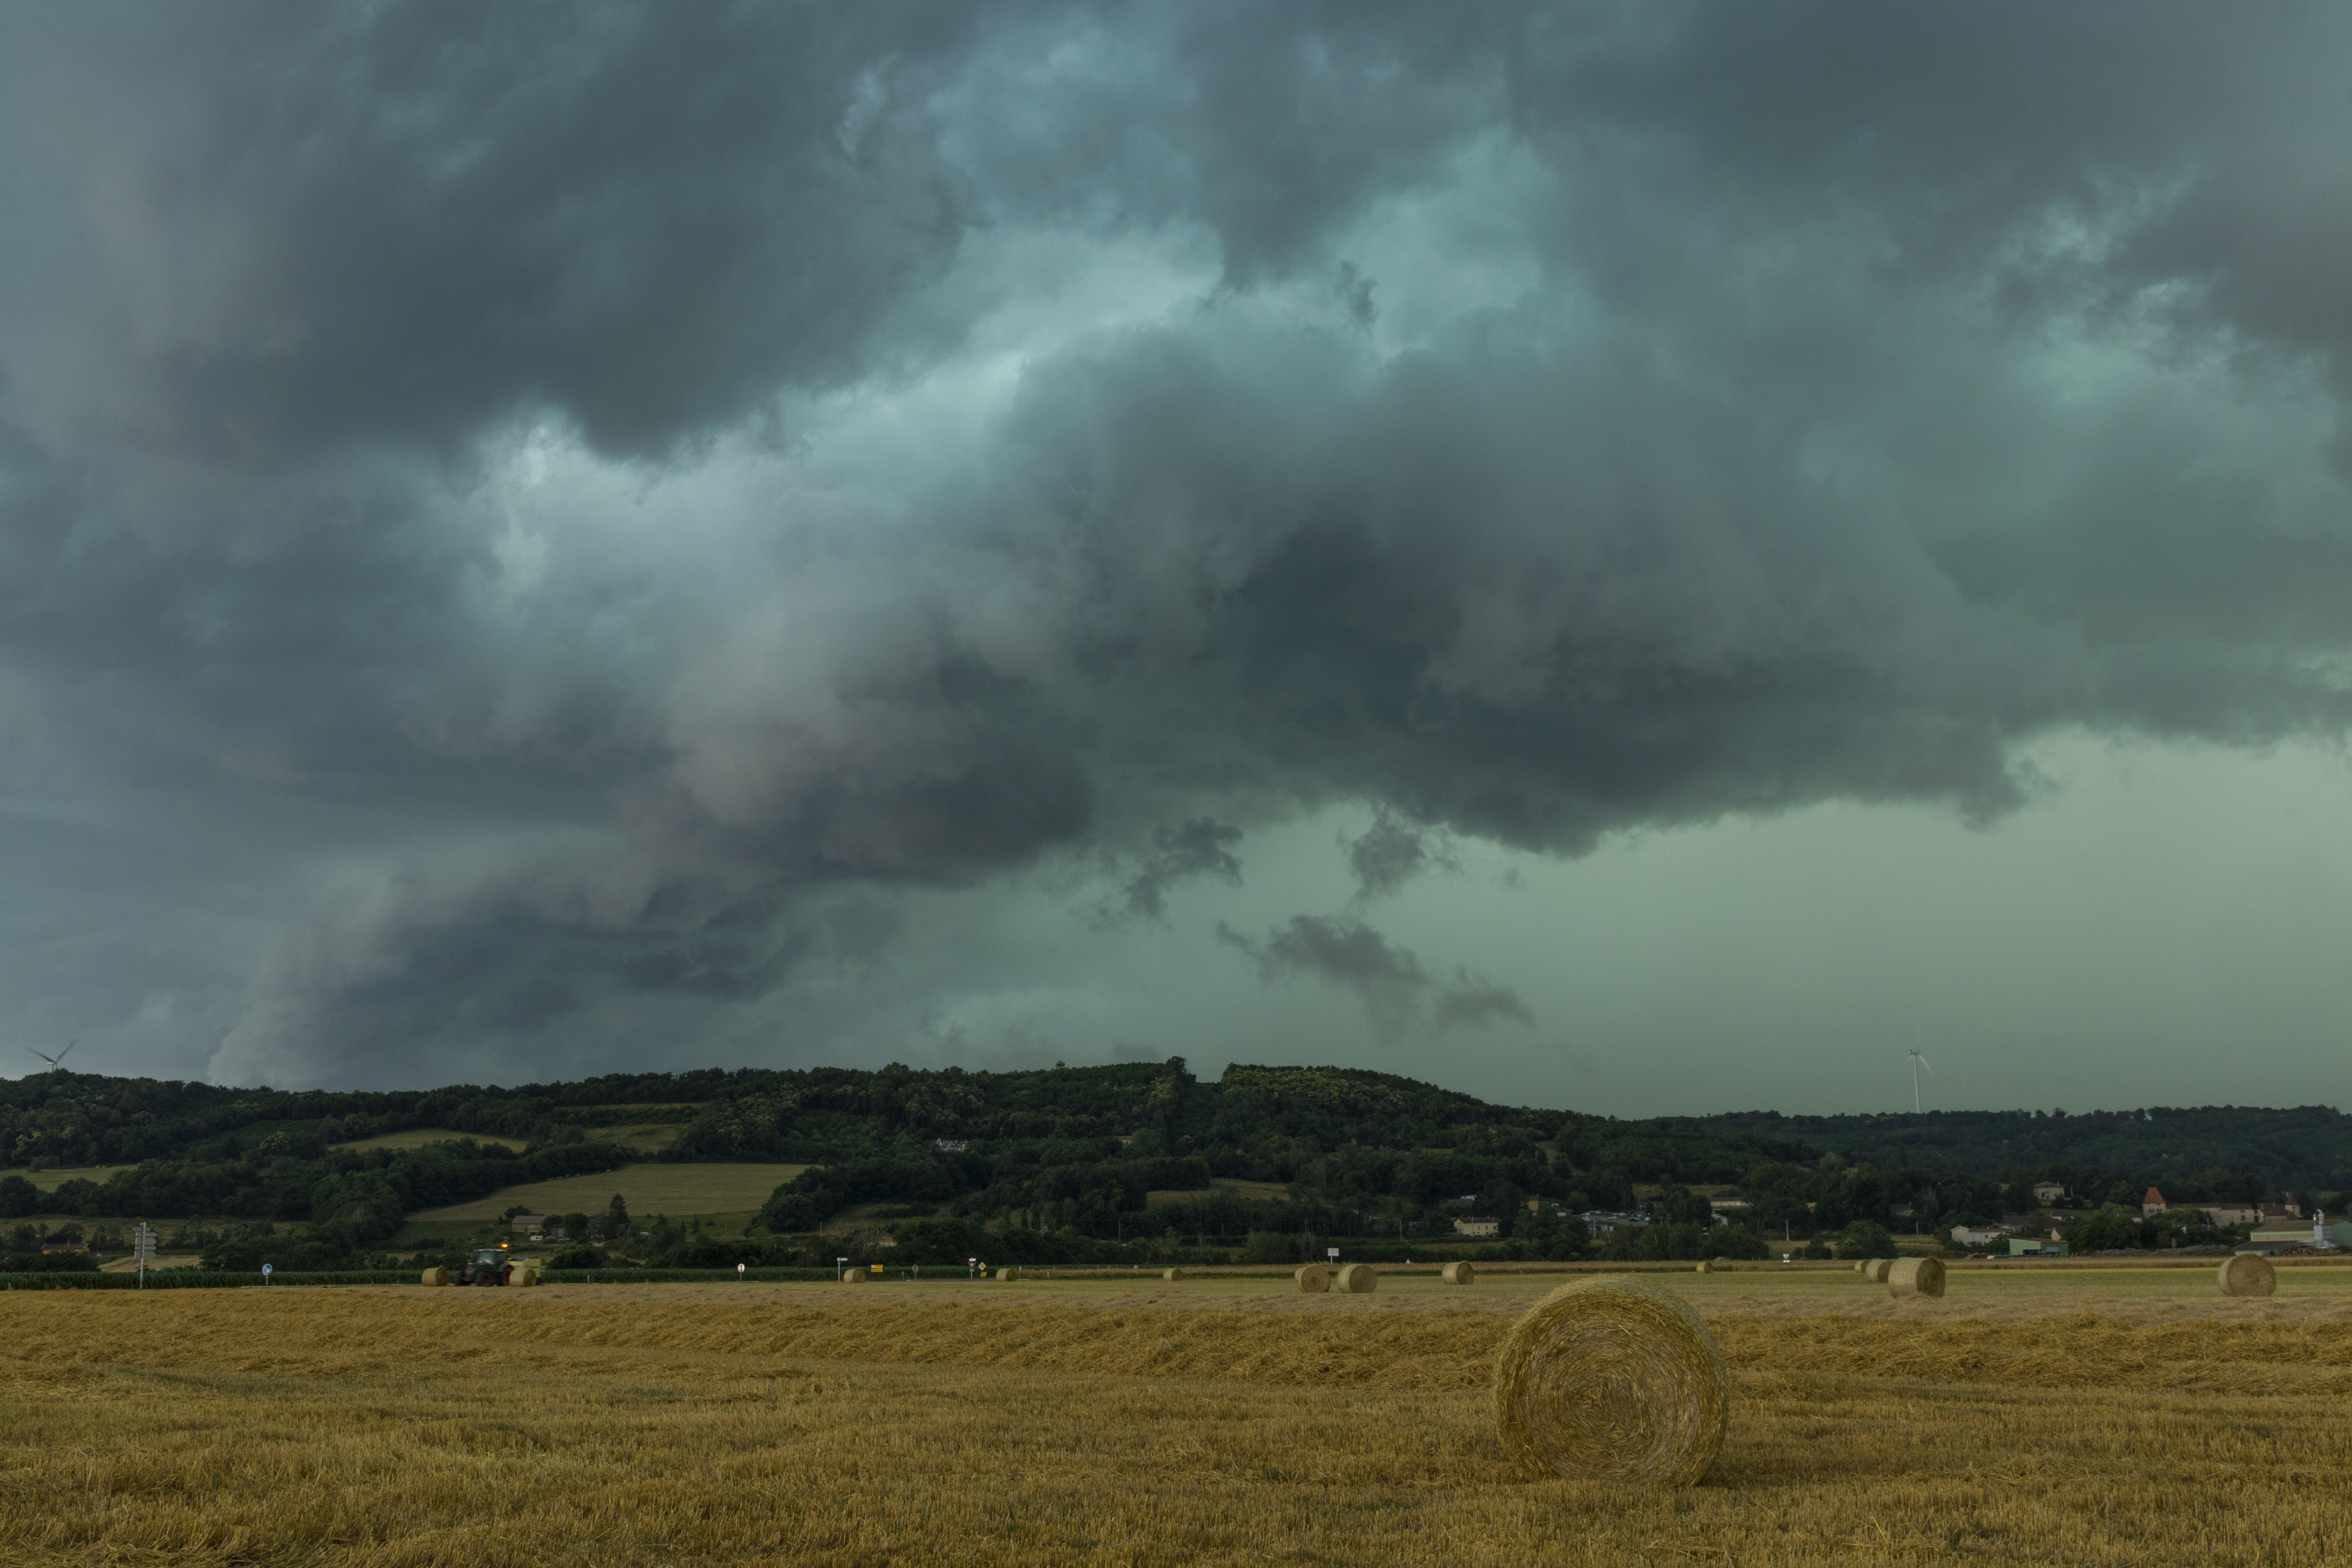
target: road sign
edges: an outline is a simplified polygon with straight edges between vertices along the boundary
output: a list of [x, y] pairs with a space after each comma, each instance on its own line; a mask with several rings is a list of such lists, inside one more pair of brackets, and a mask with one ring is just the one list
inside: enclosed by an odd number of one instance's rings
[[155, 1253], [155, 1236], [152, 1226], [142, 1221], [134, 1229], [134, 1254], [138, 1266], [140, 1287], [143, 1290], [143, 1278], [146, 1268], [153, 1259]]
[[1340, 1249], [1335, 1247], [1327, 1248], [1327, 1256], [1329, 1261], [1336, 1264], [1340, 1255]]
[[268, 1262], [261, 1267], [261, 1271], [264, 1277], [265, 1284], [268, 1283], [270, 1278], [273, 1272], [273, 1266]]

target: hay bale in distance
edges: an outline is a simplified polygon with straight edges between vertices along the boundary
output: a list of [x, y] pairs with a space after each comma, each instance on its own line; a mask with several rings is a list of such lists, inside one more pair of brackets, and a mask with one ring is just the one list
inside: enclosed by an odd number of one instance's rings
[[1897, 1297], [1941, 1298], [1945, 1291], [1946, 1271], [1941, 1260], [1932, 1258], [1896, 1259], [1888, 1270], [1887, 1281], [1891, 1293]]
[[2231, 1256], [2221, 1264], [2218, 1276], [2221, 1294], [2232, 1297], [2268, 1297], [2274, 1294], [2276, 1287], [2275, 1268], [2266, 1258], [2252, 1254]]
[[1440, 1273], [1444, 1283], [1451, 1285], [1466, 1286], [1475, 1281], [1475, 1266], [1469, 1260], [1459, 1260], [1445, 1264]]
[[1376, 1289], [1377, 1273], [1370, 1265], [1359, 1263], [1344, 1265], [1339, 1268], [1333, 1283], [1334, 1289], [1341, 1293], [1371, 1293]]
[[1307, 1264], [1296, 1270], [1294, 1277], [1301, 1291], [1305, 1293], [1324, 1293], [1329, 1289], [1329, 1273], [1322, 1265]]
[[1010, 1282], [1017, 1278], [1017, 1270], [1015, 1266], [1002, 1267], [996, 1270], [995, 1277], [997, 1280]]
[[869, 1279], [868, 1271], [865, 1266], [853, 1266], [846, 1268], [842, 1276], [843, 1282], [864, 1282]]
[[1890, 1270], [1895, 1260], [1889, 1258], [1869, 1259], [1865, 1267], [1865, 1277], [1871, 1283], [1883, 1285], [1888, 1282]]
[[1179, 1268], [1170, 1268], [1163, 1272], [1163, 1279], [1169, 1282], [1181, 1282], [1184, 1278], [1183, 1270]]
[[1860, 1274], [1866, 1274], [1868, 1268], [1867, 1260], [1854, 1262], [1853, 1271]]
[[436, 1266], [424, 1270], [421, 1283], [426, 1287], [446, 1287], [449, 1282], [447, 1268]]
[[1717, 1343], [1696, 1312], [1681, 1300], [1640, 1279], [1601, 1275], [1565, 1285], [1544, 1297], [1512, 1327], [1497, 1354], [1493, 1386], [1497, 1430], [1505, 1449], [1535, 1472], [1575, 1478], [1667, 1486], [1695, 1485], [1711, 1466], [1724, 1439], [1731, 1383]]
[[1696, 1264], [1694, 1271], [1700, 1274], [1711, 1274], [1714, 1270], [1714, 1262], [1710, 1259], [1702, 1259]]
[[528, 1287], [536, 1286], [540, 1283], [540, 1270], [533, 1267], [525, 1267], [512, 1270], [509, 1276], [509, 1285]]

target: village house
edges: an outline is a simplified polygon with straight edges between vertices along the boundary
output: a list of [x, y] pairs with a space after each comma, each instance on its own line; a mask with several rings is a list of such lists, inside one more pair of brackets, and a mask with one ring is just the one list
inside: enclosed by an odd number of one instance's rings
[[1736, 1196], [1713, 1197], [1709, 1201], [1710, 1207], [1717, 1220], [1727, 1220], [1743, 1215], [1750, 1206], [1749, 1200]]
[[2299, 1205], [2291, 1201], [2285, 1204], [2263, 1204], [2258, 1205], [2257, 1222], [2267, 1225], [2302, 1217]]
[[2146, 1192], [2141, 1206], [2144, 1219], [2167, 1212], [2168, 1205], [2158, 1189], [2151, 1185]]
[[1951, 1240], [1958, 1246], [1971, 1249], [1985, 1247], [2010, 1232], [2002, 1226], [1954, 1226], [1948, 1234]]
[[510, 1228], [516, 1233], [529, 1235], [539, 1235], [547, 1227], [547, 1216], [520, 1214], [510, 1217]]
[[2262, 1217], [2260, 1205], [2221, 1202], [2199, 1205], [2209, 1223], [2216, 1226], [2231, 1226], [2242, 1224], [2258, 1224]]
[[2066, 1195], [2066, 1190], [2063, 1184], [2047, 1180], [2034, 1183], [2032, 1190], [2036, 1204], [2046, 1205], [2055, 1202]]
[[1499, 1231], [1499, 1219], [1487, 1216], [1468, 1216], [1453, 1219], [1453, 1227], [1458, 1235], [1475, 1237], [1490, 1237], [1497, 1236]]

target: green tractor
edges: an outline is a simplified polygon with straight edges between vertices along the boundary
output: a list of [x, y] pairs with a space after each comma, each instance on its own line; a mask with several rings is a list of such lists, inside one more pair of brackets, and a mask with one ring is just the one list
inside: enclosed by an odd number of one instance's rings
[[539, 1271], [537, 1260], [515, 1256], [504, 1246], [478, 1247], [456, 1272], [450, 1283], [467, 1286], [499, 1286], [536, 1284]]

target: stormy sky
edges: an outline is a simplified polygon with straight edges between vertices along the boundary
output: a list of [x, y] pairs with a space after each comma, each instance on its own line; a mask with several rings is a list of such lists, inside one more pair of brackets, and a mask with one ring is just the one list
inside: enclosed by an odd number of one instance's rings
[[1029, 1066], [1164, 1057], [1369, 1065], [1503, 1100], [1622, 1112], [1905, 1109], [1918, 1045], [1931, 1106], [2338, 1103], [2352, 993], [2352, 11], [2327, 5], [0, 5], [0, 1031], [89, 1070], [339, 1088], [517, 1081], [704, 1065]]

